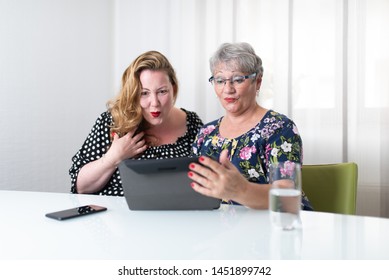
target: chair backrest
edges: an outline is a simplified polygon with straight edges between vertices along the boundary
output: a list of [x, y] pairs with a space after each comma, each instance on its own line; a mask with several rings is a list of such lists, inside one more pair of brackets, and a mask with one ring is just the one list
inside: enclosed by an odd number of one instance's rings
[[351, 162], [349, 163], [325, 164], [317, 165], [303, 165], [302, 170], [302, 187], [315, 211], [348, 214], [355, 214], [356, 210], [356, 201], [358, 172], [358, 168], [356, 163]]

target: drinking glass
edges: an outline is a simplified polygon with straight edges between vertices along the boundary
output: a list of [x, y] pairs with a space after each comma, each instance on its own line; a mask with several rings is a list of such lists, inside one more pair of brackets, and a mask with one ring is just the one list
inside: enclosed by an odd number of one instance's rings
[[269, 182], [271, 186], [269, 193], [269, 208], [271, 223], [276, 227], [285, 230], [291, 230], [295, 228], [299, 225], [300, 219], [301, 197], [301, 165], [297, 163], [289, 161], [281, 162], [273, 163], [269, 166], [270, 170], [269, 177]]

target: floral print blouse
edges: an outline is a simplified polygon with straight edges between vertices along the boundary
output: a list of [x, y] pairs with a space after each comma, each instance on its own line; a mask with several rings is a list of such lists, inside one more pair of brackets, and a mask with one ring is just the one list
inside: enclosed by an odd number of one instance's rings
[[[283, 115], [272, 110], [269, 110], [258, 124], [250, 130], [236, 138], [225, 138], [220, 135], [219, 128], [222, 118], [213, 121], [203, 126], [200, 130], [193, 145], [193, 152], [197, 155], [204, 155], [218, 160], [222, 150], [228, 149], [230, 160], [249, 181], [261, 184], [268, 184], [269, 180], [268, 176], [269, 170], [269, 165], [272, 163], [290, 161], [302, 164], [302, 141], [297, 128], [293, 121]], [[303, 191], [302, 198], [302, 209], [307, 210], [313, 210], [306, 196]]]

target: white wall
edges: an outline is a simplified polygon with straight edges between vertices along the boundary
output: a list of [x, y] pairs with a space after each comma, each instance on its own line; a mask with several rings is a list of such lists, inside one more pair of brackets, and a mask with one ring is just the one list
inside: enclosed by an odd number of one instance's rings
[[104, 110], [106, 100], [113, 95], [113, 76], [112, 72], [113, 56], [113, 9], [111, 1], [101, 0], [14, 0], [0, 0], [0, 185], [0, 189], [66, 192], [70, 191], [70, 178], [68, 174], [72, 155], [79, 149], [98, 114]]

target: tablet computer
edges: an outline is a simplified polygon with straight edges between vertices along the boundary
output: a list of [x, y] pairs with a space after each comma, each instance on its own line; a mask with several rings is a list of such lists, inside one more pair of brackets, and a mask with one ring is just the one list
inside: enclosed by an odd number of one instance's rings
[[196, 157], [183, 157], [179, 158], [141, 160], [133, 159], [124, 160], [120, 163], [119, 168], [125, 198], [130, 209], [133, 210], [211, 210], [220, 208], [221, 200], [214, 198], [205, 196], [194, 191], [190, 185], [192, 181], [188, 178], [189, 164], [198, 160]]

